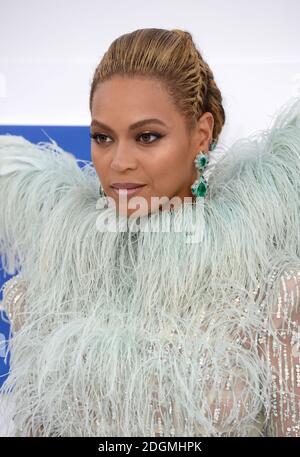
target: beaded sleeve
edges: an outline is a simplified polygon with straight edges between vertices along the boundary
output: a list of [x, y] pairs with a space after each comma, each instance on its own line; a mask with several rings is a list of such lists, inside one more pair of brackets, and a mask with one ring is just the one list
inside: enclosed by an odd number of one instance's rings
[[[22, 320], [21, 316], [24, 311], [26, 284], [24, 280], [22, 279], [21, 274], [17, 274], [5, 282], [2, 287], [3, 294], [3, 298], [0, 302], [0, 310], [4, 310], [8, 317], [12, 333], [16, 332], [22, 327]], [[6, 422], [7, 420], [5, 414], [8, 408], [15, 409], [9, 398], [1, 396], [0, 401], [2, 410], [1, 414]], [[4, 424], [9, 434], [8, 436], [18, 436], [17, 420]], [[1, 318], [5, 319], [1, 312]], [[19, 313], [15, 313], [17, 309]]]
[[[300, 437], [300, 270], [290, 269], [284, 271], [279, 278], [279, 286], [277, 298], [271, 308], [272, 312], [270, 319], [272, 331], [268, 327], [268, 317], [265, 321], [265, 330], [263, 334], [257, 336], [257, 348], [253, 347], [250, 340], [241, 332], [240, 337], [241, 348], [251, 351], [257, 351], [270, 376], [270, 383], [264, 391], [268, 393], [266, 400], [268, 404], [269, 416], [263, 406], [253, 421], [253, 427], [248, 429], [247, 436], [293, 437]], [[237, 421], [241, 423], [248, 410], [248, 395], [247, 386], [242, 374], [239, 378], [235, 367], [235, 375], [231, 378], [220, 380], [220, 388], [218, 392], [208, 386], [207, 397], [210, 404], [210, 412], [215, 430], [213, 434], [220, 436], [244, 436], [239, 434]], [[236, 429], [228, 427], [235, 422]], [[259, 287], [253, 292], [257, 297]], [[239, 411], [234, 411], [237, 403]]]
[[270, 406], [270, 414], [267, 426], [267, 436], [280, 437], [300, 437], [300, 270], [291, 269], [283, 273], [280, 278], [280, 288], [277, 301], [274, 305], [271, 322], [278, 340], [273, 337], [268, 331], [260, 341], [260, 345], [261, 353], [266, 356], [266, 361], [269, 365], [272, 374]]
[[[25, 305], [26, 281], [22, 278], [21, 274], [17, 274], [3, 284], [3, 299], [0, 303], [0, 307], [4, 309], [8, 315], [11, 327], [13, 333], [18, 331], [21, 327], [23, 322], [22, 316], [24, 315], [25, 309], [24, 307]], [[20, 436], [20, 430], [16, 427], [18, 424], [18, 418], [16, 414], [14, 421], [14, 425], [10, 425], [16, 429], [14, 431], [15, 435], [13, 436]], [[30, 428], [27, 436], [33, 436]]]
[[3, 288], [3, 299], [1, 303], [1, 307], [5, 310], [9, 318], [11, 327], [13, 332], [18, 331], [22, 324], [22, 319], [21, 317], [24, 312], [24, 307], [26, 287], [26, 283], [20, 274], [18, 274], [13, 277], [4, 283]]

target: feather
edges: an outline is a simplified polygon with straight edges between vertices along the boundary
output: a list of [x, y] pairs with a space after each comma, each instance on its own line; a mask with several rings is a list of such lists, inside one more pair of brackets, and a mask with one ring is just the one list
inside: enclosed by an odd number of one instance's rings
[[[30, 432], [44, 436], [153, 436], [162, 416], [164, 436], [246, 436], [263, 433], [258, 418], [263, 408], [268, 418], [270, 407], [270, 372], [256, 350], [258, 336], [271, 326], [271, 311], [278, 292], [277, 280], [285, 267], [299, 267], [300, 99], [292, 99], [279, 113], [270, 129], [262, 131], [255, 136], [237, 140], [211, 170], [208, 195], [194, 204], [141, 217], [140, 225], [115, 214], [113, 208], [99, 207], [98, 179], [91, 163], [80, 169], [73, 157], [54, 144], [35, 145], [0, 136], [0, 211], [2, 218], [0, 229], [0, 251], [5, 269], [10, 273], [20, 268], [27, 283], [26, 312], [22, 314], [23, 325], [11, 340], [11, 370], [1, 392], [9, 395], [17, 406], [13, 416], [24, 436]], [[217, 428], [210, 404], [218, 398], [221, 383], [228, 379], [244, 386], [240, 397], [234, 397], [231, 412]], [[244, 347], [237, 336], [241, 333], [247, 337], [252, 351]], [[240, 398], [245, 409], [239, 418]]]

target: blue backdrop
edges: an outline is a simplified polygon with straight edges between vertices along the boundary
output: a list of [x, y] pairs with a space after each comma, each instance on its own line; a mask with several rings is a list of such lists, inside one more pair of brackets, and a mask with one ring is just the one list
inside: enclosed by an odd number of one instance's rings
[[[57, 142], [58, 145], [65, 150], [74, 154], [78, 159], [91, 160], [90, 149], [89, 126], [22, 126], [0, 125], [0, 135], [6, 134], [19, 135], [34, 143], [51, 141], [49, 137]], [[10, 353], [6, 354], [8, 347], [8, 341], [10, 334], [10, 329], [8, 317], [5, 312], [0, 312], [0, 388], [7, 377], [9, 370]], [[2, 266], [0, 264], [0, 289], [3, 283], [12, 277], [3, 272]], [[0, 300], [2, 300], [2, 291], [0, 291]]]

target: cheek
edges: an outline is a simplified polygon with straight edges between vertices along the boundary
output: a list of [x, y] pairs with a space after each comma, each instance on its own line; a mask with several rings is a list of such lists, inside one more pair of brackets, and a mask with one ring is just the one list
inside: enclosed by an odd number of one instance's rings
[[94, 144], [91, 148], [91, 157], [94, 164], [97, 165], [101, 162], [101, 154], [95, 145]]
[[170, 181], [179, 181], [187, 175], [190, 170], [190, 167], [187, 158], [187, 154], [183, 154], [184, 149], [177, 146], [169, 149], [168, 151], [164, 151], [156, 161], [152, 163], [152, 174], [155, 181], [159, 184], [163, 184], [163, 180]]
[[100, 154], [95, 148], [92, 148], [91, 151], [91, 157], [93, 164], [98, 176], [105, 176], [105, 168], [106, 168], [104, 159]]
[[152, 157], [151, 161], [144, 163], [146, 172], [149, 178], [150, 184], [149, 192], [159, 196], [165, 195], [167, 196], [171, 194], [186, 181], [189, 173], [188, 168], [188, 164], [181, 149], [177, 148], [171, 147], [167, 150], [161, 151], [161, 154], [158, 153], [156, 157]]

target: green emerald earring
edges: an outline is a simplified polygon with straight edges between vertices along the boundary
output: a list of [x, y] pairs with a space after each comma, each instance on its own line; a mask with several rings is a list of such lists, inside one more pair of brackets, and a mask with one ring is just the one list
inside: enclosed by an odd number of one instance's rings
[[[196, 157], [194, 161], [195, 165], [197, 169], [198, 175], [196, 180], [191, 187], [191, 191], [194, 196], [197, 197], [203, 197], [207, 194], [208, 184], [206, 180], [203, 176], [203, 172], [207, 166], [209, 162], [208, 154], [201, 151], [200, 151], [198, 155]], [[210, 145], [209, 150], [211, 151], [216, 148], [216, 143], [214, 140]]]
[[99, 193], [100, 197], [105, 197], [106, 195], [102, 186], [100, 184], [99, 189]]

